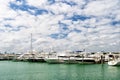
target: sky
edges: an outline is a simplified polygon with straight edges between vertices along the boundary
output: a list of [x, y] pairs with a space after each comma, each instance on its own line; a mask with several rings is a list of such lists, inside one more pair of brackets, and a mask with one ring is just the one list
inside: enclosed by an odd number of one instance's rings
[[33, 50], [39, 51], [43, 50], [44, 51], [54, 50], [55, 51], [64, 51], [68, 50], [73, 51], [83, 50], [84, 49], [89, 52], [106, 51], [120, 51], [120, 5], [120, 0], [69, 0], [0, 0], [0, 52], [13, 52], [17, 53], [26, 52], [30, 50], [30, 45], [31, 33], [33, 34], [32, 38]]

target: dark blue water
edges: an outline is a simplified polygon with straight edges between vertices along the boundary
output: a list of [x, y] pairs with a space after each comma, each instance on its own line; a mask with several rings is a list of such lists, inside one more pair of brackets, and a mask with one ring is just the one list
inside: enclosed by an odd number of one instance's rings
[[102, 64], [83, 65], [77, 64], [53, 64], [41, 63], [37, 63], [21, 62], [4, 61], [0, 61], [0, 80], [120, 80], [120, 67], [107, 66], [109, 65], [106, 64], [102, 65]]

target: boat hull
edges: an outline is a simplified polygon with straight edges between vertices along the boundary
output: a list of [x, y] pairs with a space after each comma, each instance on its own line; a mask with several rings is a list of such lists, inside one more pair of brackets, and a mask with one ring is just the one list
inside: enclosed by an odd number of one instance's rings
[[28, 62], [45, 62], [45, 60], [41, 58], [42, 59], [27, 59]]
[[94, 64], [95, 62], [96, 61], [92, 58], [76, 58], [72, 59], [65, 59], [64, 62], [67, 63], [72, 63], [85, 64]]
[[120, 66], [120, 61], [110, 61], [109, 60], [108, 65], [115, 66]]
[[63, 63], [65, 62], [61, 59], [55, 58], [48, 58], [44, 60], [48, 63], [58, 64], [59, 63]]

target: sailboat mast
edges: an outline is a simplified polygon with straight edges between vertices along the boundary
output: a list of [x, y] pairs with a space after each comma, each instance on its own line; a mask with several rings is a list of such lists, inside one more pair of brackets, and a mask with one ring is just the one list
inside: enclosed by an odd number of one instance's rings
[[32, 41], [32, 32], [31, 34], [31, 54], [33, 54], [33, 50]]

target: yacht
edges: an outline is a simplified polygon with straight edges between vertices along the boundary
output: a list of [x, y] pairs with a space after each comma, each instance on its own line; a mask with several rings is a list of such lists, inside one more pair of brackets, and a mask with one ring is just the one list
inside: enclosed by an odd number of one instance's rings
[[108, 65], [115, 66], [120, 66], [120, 57], [117, 53], [117, 55], [109, 55], [110, 58], [108, 62]]
[[49, 57], [44, 58], [44, 60], [48, 63], [64, 63], [64, 59], [68, 58], [68, 56], [66, 54], [62, 53], [61, 54], [57, 55], [59, 54], [54, 54], [47, 56]]
[[116, 60], [108, 61], [108, 65], [115, 66], [120, 66], [120, 59], [114, 59]]

